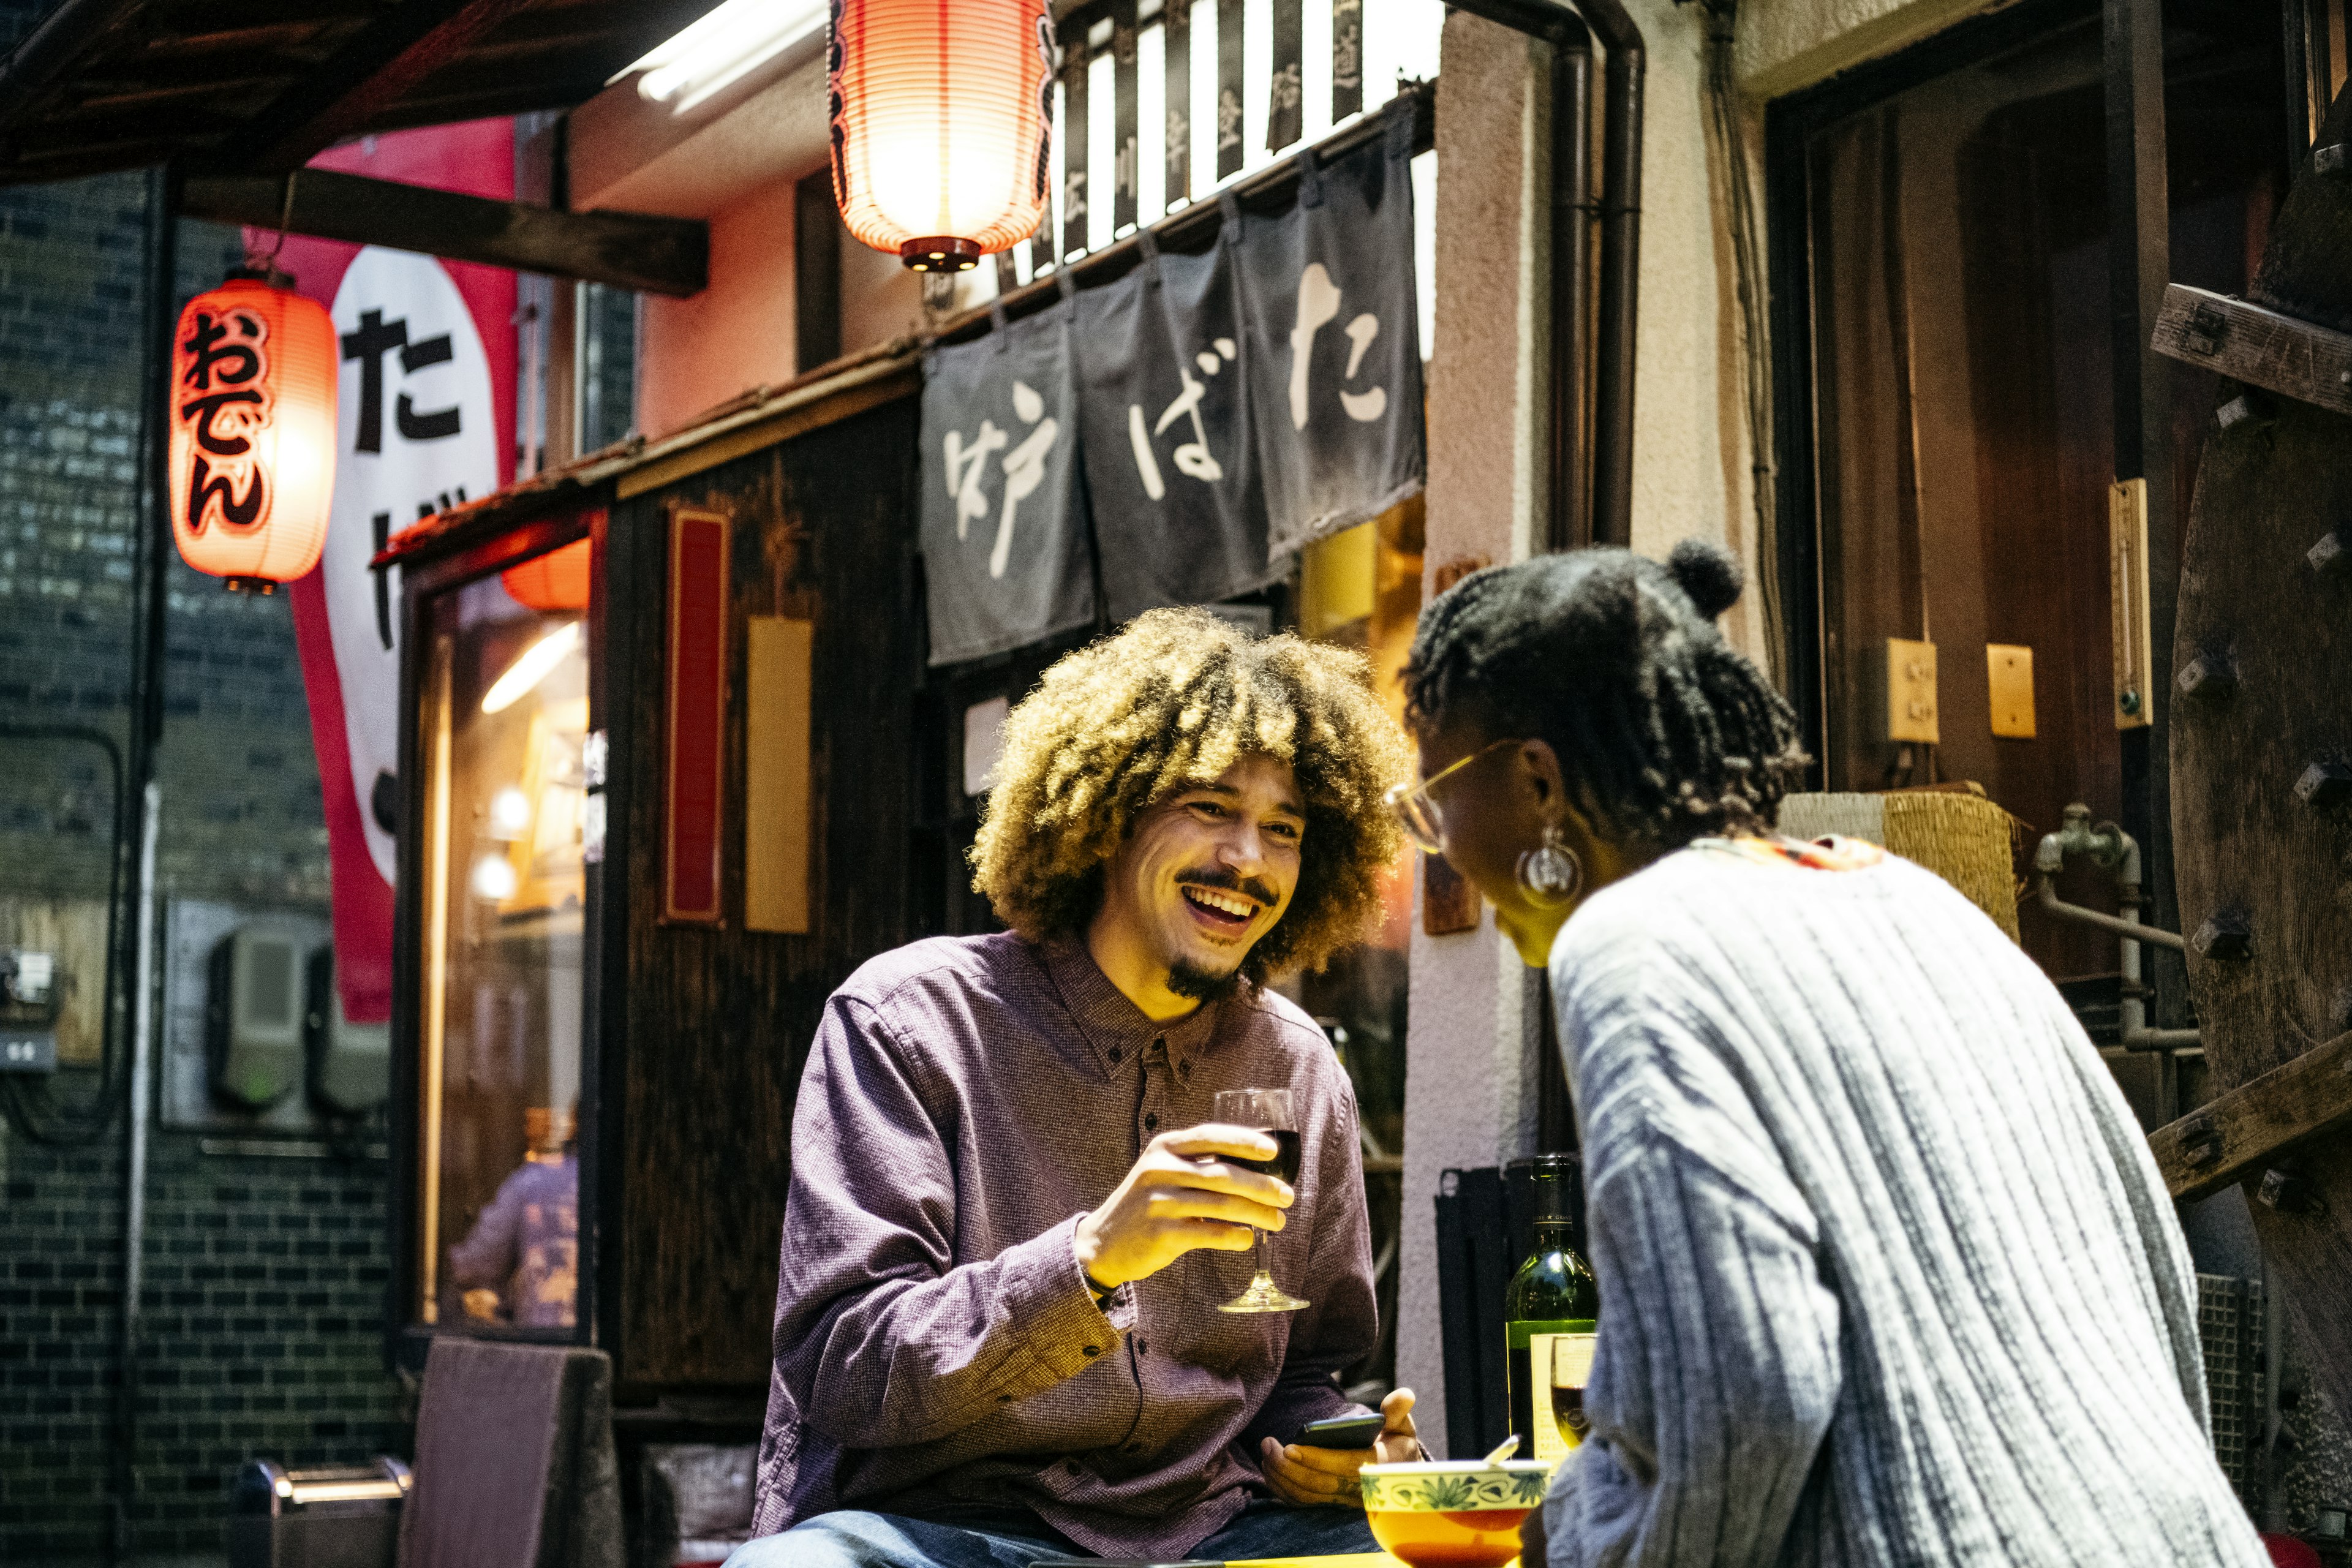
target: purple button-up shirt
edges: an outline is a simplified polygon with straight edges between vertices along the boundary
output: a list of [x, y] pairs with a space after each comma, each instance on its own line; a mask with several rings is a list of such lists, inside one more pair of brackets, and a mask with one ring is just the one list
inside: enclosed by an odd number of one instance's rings
[[[1273, 992], [1247, 993], [1157, 1026], [1105, 978], [1082, 944], [994, 936], [923, 941], [870, 961], [830, 999], [800, 1087], [755, 1525], [764, 1534], [835, 1507], [935, 1514], [963, 1505], [1024, 1506], [1087, 1549], [1109, 1556], [1177, 1556], [1225, 1524], [1263, 1484], [1255, 1448], [1264, 1435], [1292, 1441], [1307, 1421], [1359, 1411], [1338, 1392], [1336, 1374], [1373, 1348], [1376, 1316], [1353, 1089], [1323, 1035], [1300, 1009]], [[1250, 1279], [1250, 1254], [1196, 1250], [1097, 1306], [1074, 1258], [1074, 1226], [1109, 1195], [1154, 1135], [1208, 1121], [1219, 1089], [1289, 1087], [1304, 1138], [1296, 1205], [1267, 1249], [1276, 1281], [1313, 1304], [1296, 1313], [1233, 1316], [1215, 1310]]]

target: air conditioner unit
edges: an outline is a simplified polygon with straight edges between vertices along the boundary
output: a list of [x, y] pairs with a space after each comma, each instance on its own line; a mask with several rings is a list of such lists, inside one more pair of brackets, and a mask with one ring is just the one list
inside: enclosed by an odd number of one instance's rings
[[207, 1004], [207, 1054], [213, 1091], [226, 1101], [256, 1110], [277, 1103], [300, 1081], [304, 1071], [303, 947], [293, 935], [248, 926], [236, 931], [221, 942], [211, 959]]

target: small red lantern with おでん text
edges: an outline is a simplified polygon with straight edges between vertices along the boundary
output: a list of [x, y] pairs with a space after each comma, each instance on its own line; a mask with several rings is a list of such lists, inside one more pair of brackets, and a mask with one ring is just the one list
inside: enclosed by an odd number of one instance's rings
[[1053, 33], [1044, 0], [833, 0], [828, 76], [834, 183], [845, 225], [856, 238], [920, 271], [969, 269], [982, 255], [1004, 250], [1034, 232], [1044, 208], [1050, 175]]
[[242, 273], [188, 301], [174, 334], [170, 404], [169, 502], [175, 542], [190, 567], [225, 579], [228, 589], [268, 592], [312, 570], [320, 556], [331, 503], [337, 429], [337, 351], [331, 319], [324, 307], [278, 284], [291, 280]]

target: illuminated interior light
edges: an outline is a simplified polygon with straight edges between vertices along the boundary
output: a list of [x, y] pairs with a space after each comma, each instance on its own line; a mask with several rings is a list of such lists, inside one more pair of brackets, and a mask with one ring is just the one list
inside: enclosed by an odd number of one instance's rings
[[490, 688], [482, 700], [481, 710], [486, 716], [499, 713], [532, 690], [560, 664], [581, 647], [581, 622], [567, 622], [527, 648]]
[[488, 816], [491, 837], [505, 841], [511, 841], [523, 836], [530, 828], [532, 813], [529, 798], [520, 787], [510, 785], [496, 793], [489, 805]]
[[646, 100], [667, 104], [675, 114], [686, 113], [824, 27], [830, 6], [824, 4], [778, 4], [776, 0], [728, 0], [646, 54], [611, 80], [638, 72], [637, 91]]
[[469, 885], [477, 896], [487, 900], [501, 901], [513, 898], [519, 885], [519, 879], [511, 863], [503, 855], [487, 854], [477, 860], [470, 873]]

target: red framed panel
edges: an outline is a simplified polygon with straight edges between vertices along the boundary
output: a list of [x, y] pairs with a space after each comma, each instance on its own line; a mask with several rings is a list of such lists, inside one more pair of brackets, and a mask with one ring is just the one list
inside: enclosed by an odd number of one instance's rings
[[667, 922], [717, 925], [722, 922], [721, 833], [727, 690], [729, 516], [721, 511], [681, 506], [672, 509], [669, 530], [667, 653], [666, 808], [662, 920]]

